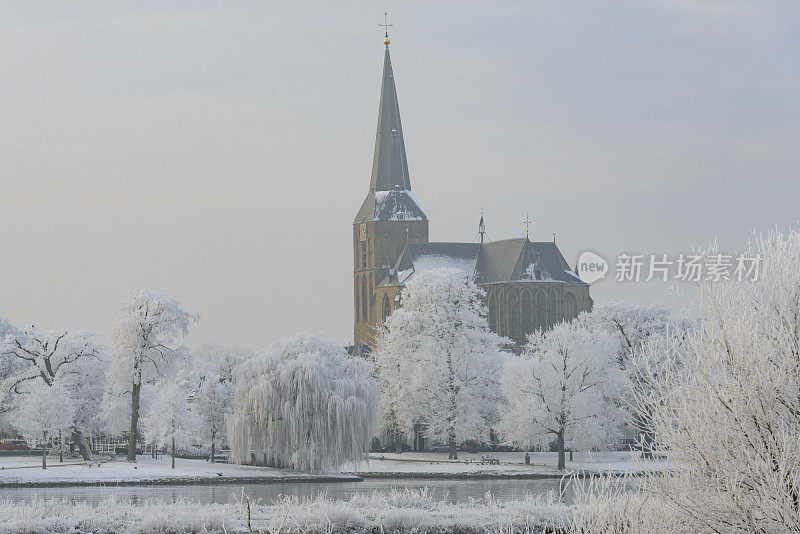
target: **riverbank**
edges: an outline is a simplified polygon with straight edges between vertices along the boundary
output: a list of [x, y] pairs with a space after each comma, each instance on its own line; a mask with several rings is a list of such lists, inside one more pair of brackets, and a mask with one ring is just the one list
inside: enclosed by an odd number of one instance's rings
[[557, 453], [543, 452], [529, 452], [530, 464], [525, 464], [525, 452], [484, 453], [459, 453], [459, 460], [447, 460], [447, 453], [410, 452], [400, 454], [388, 453], [374, 453], [369, 456], [370, 462], [349, 470], [361, 477], [368, 478], [462, 479], [522, 479], [561, 478], [566, 473], [576, 472], [587, 475], [602, 474], [633, 474], [647, 470], [661, 470], [670, 468], [666, 460], [645, 460], [636, 452], [576, 453], [571, 461], [567, 460], [565, 471], [557, 470]]
[[207, 462], [203, 460], [176, 459], [176, 467], [172, 470], [169, 457], [156, 459], [140, 456], [135, 463], [129, 463], [122, 459], [109, 461], [81, 462], [72, 461], [61, 463], [48, 459], [48, 469], [42, 469], [37, 458], [0, 458], [0, 487], [45, 487], [68, 486], [124, 485], [172, 485], [301, 482], [349, 482], [363, 480], [358, 475], [345, 473], [307, 473], [284, 469]]

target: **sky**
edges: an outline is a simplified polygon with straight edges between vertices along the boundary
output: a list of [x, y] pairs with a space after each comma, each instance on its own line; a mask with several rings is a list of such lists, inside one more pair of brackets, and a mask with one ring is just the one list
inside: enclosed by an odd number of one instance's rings
[[[533, 240], [556, 240], [570, 265], [587, 248], [612, 261], [621, 253], [676, 255], [716, 239], [725, 251], [744, 250], [751, 232], [797, 225], [800, 188], [800, 4], [788, 1], [642, 0], [630, 1], [420, 2], [173, 2], [142, 1], [0, 2], [0, 251], [0, 313], [21, 327], [111, 330], [118, 305], [132, 287], [159, 287], [202, 316], [186, 340], [190, 347], [212, 341], [262, 348], [279, 337], [306, 330], [322, 331], [341, 343], [352, 343], [352, 221], [369, 187], [383, 56], [383, 10], [389, 8], [391, 47], [412, 187], [430, 222], [430, 240], [473, 241], [482, 208], [491, 240], [522, 236], [530, 213]], [[611, 276], [591, 287], [594, 301], [665, 302], [676, 309], [686, 304], [691, 283], [615, 282]]]

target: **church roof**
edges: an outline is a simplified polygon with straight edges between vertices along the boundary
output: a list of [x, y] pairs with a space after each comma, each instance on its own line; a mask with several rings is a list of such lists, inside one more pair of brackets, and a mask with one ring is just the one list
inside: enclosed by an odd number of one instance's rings
[[571, 269], [554, 242], [532, 242], [525, 238], [516, 238], [482, 244], [472, 243], [411, 243], [406, 246], [395, 267], [381, 285], [403, 285], [409, 281], [415, 273], [436, 268], [457, 268], [463, 270], [478, 285], [508, 282], [540, 282], [561, 283], [573, 285], [585, 285]]
[[411, 188], [396, 89], [388, 45], [385, 52], [382, 84], [372, 171], [369, 192], [355, 219], [356, 223], [368, 220], [428, 220], [411, 192]]

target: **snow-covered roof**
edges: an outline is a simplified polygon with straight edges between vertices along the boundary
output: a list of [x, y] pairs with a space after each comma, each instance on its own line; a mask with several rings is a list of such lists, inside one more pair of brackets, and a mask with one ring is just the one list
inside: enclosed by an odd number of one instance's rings
[[554, 242], [531, 242], [524, 238], [517, 238], [482, 244], [470, 243], [435, 242], [431, 243], [411, 243], [406, 246], [394, 268], [381, 285], [403, 285], [411, 279], [414, 273], [437, 268], [456, 268], [465, 272], [478, 284], [486, 284], [508, 282], [545, 282], [583, 285], [584, 284], [568, 265]]

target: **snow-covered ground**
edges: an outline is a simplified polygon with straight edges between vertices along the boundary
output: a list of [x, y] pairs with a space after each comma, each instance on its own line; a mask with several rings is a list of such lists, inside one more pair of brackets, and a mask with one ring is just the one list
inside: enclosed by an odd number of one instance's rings
[[[530, 452], [531, 465], [524, 465], [525, 452], [483, 453], [471, 453], [459, 452], [457, 461], [447, 460], [447, 453], [415, 452], [398, 454], [388, 453], [371, 453], [369, 463], [350, 469], [362, 476], [430, 476], [434, 475], [449, 476], [531, 476], [560, 476], [564, 474], [556, 469], [557, 461], [557, 453], [545, 452]], [[571, 471], [584, 471], [588, 473], [611, 472], [617, 473], [636, 472], [646, 469], [663, 469], [668, 467], [668, 462], [661, 460], [646, 461], [642, 459], [640, 454], [632, 452], [607, 452], [603, 453], [576, 453], [571, 462], [567, 453], [566, 470]], [[483, 456], [498, 460], [499, 464], [480, 463]]]
[[35, 532], [67, 532], [74, 534], [97, 532], [134, 533], [143, 532], [153, 533], [290, 532], [319, 533], [346, 532], [353, 534], [372, 532], [434, 532], [438, 533], [541, 532], [545, 527], [564, 526], [568, 521], [569, 509], [547, 497], [526, 496], [521, 500], [500, 502], [488, 497], [467, 503], [455, 504], [436, 500], [426, 491], [395, 490], [367, 495], [356, 495], [348, 501], [337, 501], [321, 496], [308, 500], [285, 498], [266, 506], [244, 500], [238, 504], [214, 504], [149, 502], [134, 504], [111, 499], [94, 505], [53, 500], [37, 500], [25, 502], [0, 501], [0, 533]]
[[0, 457], [0, 486], [25, 485], [113, 484], [117, 483], [140, 484], [151, 484], [172, 483], [179, 484], [211, 482], [215, 483], [238, 482], [313, 480], [323, 480], [337, 478], [344, 480], [354, 480], [353, 475], [331, 474], [318, 474], [264, 467], [242, 466], [220, 463], [213, 464], [203, 460], [176, 459], [176, 469], [171, 469], [169, 456], [154, 460], [146, 456], [140, 456], [135, 464], [127, 462], [123, 459], [89, 463], [70, 461], [62, 464], [49, 458], [47, 470], [41, 469], [41, 458], [33, 456], [25, 457]]

